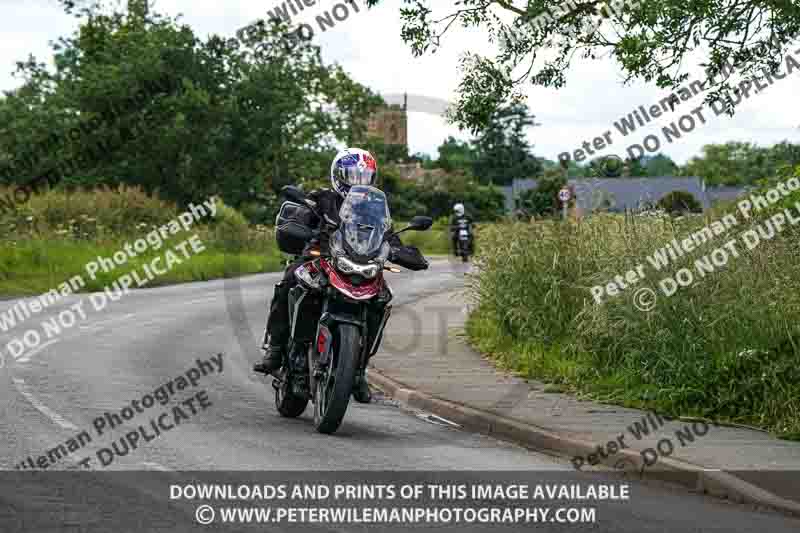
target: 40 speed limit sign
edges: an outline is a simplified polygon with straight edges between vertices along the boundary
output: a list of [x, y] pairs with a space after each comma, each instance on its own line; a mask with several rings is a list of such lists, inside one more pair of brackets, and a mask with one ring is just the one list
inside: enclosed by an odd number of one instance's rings
[[565, 187], [561, 189], [560, 189], [558, 193], [558, 197], [560, 201], [565, 203], [569, 201], [571, 197], [571, 193], [569, 189]]

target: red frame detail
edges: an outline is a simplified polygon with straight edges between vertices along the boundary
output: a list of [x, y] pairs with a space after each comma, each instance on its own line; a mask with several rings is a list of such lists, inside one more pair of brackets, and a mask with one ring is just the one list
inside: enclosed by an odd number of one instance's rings
[[320, 258], [320, 266], [327, 275], [332, 286], [350, 298], [357, 300], [363, 300], [373, 298], [379, 293], [383, 283], [383, 273], [380, 271], [376, 277], [368, 282], [358, 286], [353, 285], [347, 278], [341, 275], [328, 263], [326, 259]]

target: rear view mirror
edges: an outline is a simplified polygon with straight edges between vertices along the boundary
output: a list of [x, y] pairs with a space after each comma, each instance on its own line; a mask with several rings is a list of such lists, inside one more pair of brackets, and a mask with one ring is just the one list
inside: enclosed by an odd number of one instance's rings
[[428, 229], [432, 226], [433, 222], [432, 218], [425, 216], [414, 216], [408, 226], [394, 233], [396, 235], [409, 230], [418, 231], [423, 231]]
[[430, 228], [433, 224], [433, 220], [431, 217], [423, 216], [414, 216], [410, 222], [408, 229], [418, 231], [424, 231]]

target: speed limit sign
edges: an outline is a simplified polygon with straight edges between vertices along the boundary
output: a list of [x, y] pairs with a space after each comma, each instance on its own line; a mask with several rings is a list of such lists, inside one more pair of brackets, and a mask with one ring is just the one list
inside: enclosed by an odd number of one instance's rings
[[558, 197], [561, 202], [565, 202], [565, 203], [569, 201], [571, 197], [571, 193], [569, 189], [565, 187], [561, 189], [560, 188], [558, 195]]

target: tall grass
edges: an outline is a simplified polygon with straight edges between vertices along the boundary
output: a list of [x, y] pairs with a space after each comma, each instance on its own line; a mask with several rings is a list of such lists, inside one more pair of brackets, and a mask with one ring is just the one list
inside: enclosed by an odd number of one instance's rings
[[[150, 282], [149, 286], [236, 276], [245, 274], [279, 270], [283, 264], [284, 258], [277, 248], [272, 230], [262, 226], [250, 227], [240, 213], [217, 200], [217, 215], [173, 236], [158, 249], [151, 246], [142, 254], [128, 260], [125, 264], [107, 272], [100, 271], [94, 280], [86, 272], [86, 265], [100, 257], [110, 257], [119, 250], [176, 217], [180, 210], [175, 206], [135, 188], [121, 186], [115, 189], [106, 188], [87, 191], [44, 191], [11, 208], [5, 203], [0, 219], [0, 294], [10, 296], [40, 293], [55, 287], [75, 275], [81, 275], [86, 283], [85, 290], [100, 290], [124, 274], [133, 271], [142, 272], [142, 266], [196, 233], [206, 250], [193, 254]], [[7, 198], [14, 191], [0, 190], [0, 196]]]
[[[675, 219], [599, 215], [570, 223], [505, 224], [486, 228], [479, 251], [477, 275], [471, 280], [472, 295], [477, 306], [468, 323], [468, 333], [475, 344], [503, 364], [533, 377], [543, 378], [608, 402], [657, 409], [667, 414], [698, 416], [757, 425], [786, 437], [800, 439], [800, 226], [790, 226], [749, 252], [739, 239], [739, 257], [730, 257], [726, 265], [668, 297], [659, 290], [658, 281], [686, 267], [699, 277], [694, 261], [750, 228], [749, 223], [739, 214], [739, 225], [661, 271], [653, 269], [645, 258], [674, 239], [681, 240], [723, 214], [718, 212], [702, 217]], [[646, 278], [616, 296], [605, 296], [601, 304], [595, 303], [590, 288], [605, 284], [643, 263]], [[652, 289], [658, 297], [654, 310], [642, 311], [633, 304], [635, 291], [646, 287]], [[759, 221], [800, 199], [799, 193], [757, 216]]]

